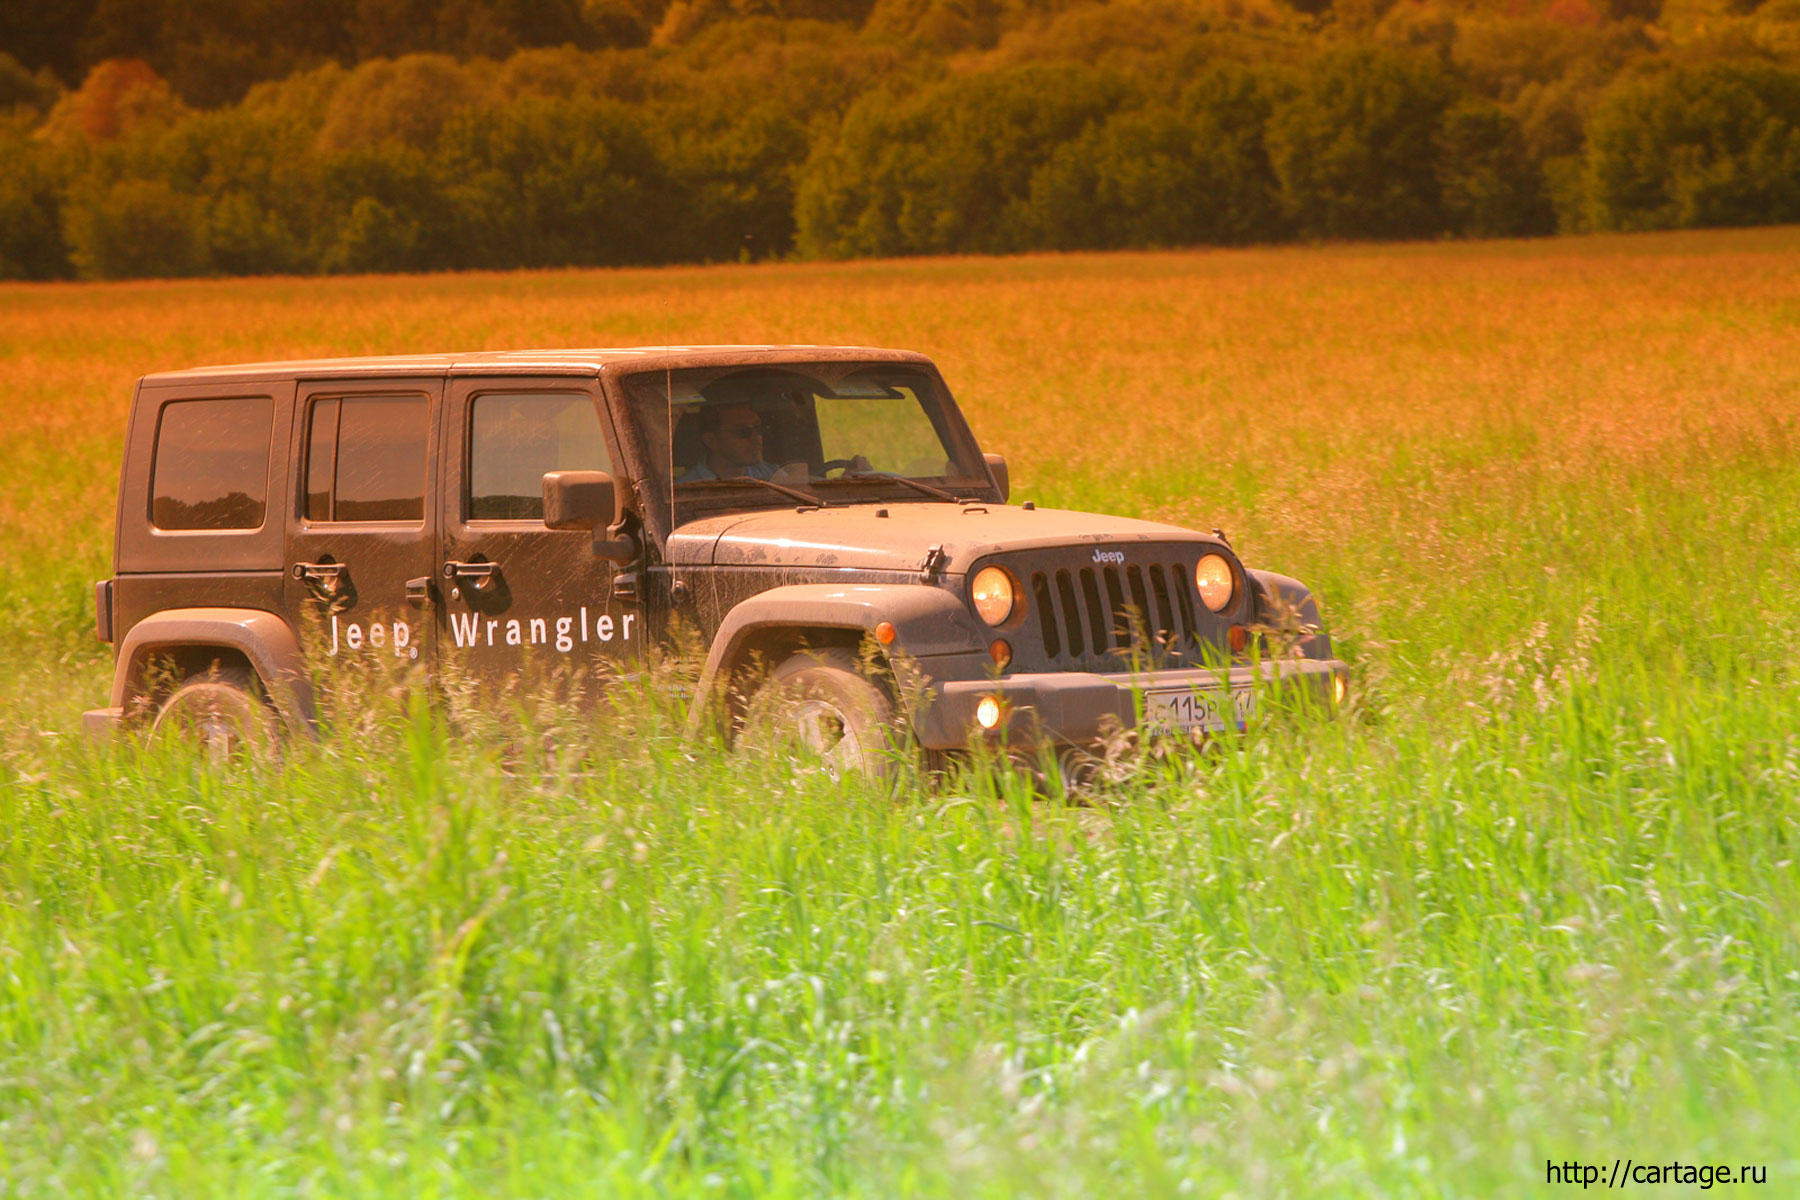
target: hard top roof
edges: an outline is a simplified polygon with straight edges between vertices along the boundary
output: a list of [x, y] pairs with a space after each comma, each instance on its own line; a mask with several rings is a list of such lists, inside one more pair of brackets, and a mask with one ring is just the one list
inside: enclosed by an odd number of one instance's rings
[[927, 357], [912, 351], [850, 346], [760, 346], [730, 345], [524, 350], [333, 358], [213, 366], [146, 374], [141, 383], [155, 386], [284, 378], [317, 379], [535, 373], [590, 374], [635, 370], [822, 361], [862, 360], [928, 363]]

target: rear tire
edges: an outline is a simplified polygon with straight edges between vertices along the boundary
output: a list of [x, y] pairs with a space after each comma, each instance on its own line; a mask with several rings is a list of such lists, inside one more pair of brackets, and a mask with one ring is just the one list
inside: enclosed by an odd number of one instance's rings
[[148, 737], [152, 745], [188, 745], [215, 765], [270, 754], [276, 744], [276, 720], [254, 672], [244, 668], [216, 668], [188, 678], [160, 704]]
[[796, 653], [777, 666], [747, 705], [741, 742], [752, 747], [790, 754], [806, 765], [819, 768], [836, 780], [855, 773], [884, 783], [896, 775], [895, 703], [885, 688], [865, 676], [854, 656], [841, 648]]

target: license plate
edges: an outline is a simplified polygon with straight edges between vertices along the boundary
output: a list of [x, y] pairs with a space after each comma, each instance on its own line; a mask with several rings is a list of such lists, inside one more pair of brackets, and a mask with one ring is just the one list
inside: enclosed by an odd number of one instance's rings
[[1250, 689], [1205, 691], [1184, 689], [1146, 692], [1145, 697], [1144, 727], [1151, 732], [1162, 730], [1213, 730], [1231, 728], [1241, 729], [1255, 711], [1255, 693]]

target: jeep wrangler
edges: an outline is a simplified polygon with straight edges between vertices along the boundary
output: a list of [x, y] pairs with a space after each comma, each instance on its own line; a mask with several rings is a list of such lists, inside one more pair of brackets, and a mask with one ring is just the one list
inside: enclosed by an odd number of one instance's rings
[[[85, 714], [96, 734], [135, 720], [223, 755], [246, 741], [314, 733], [316, 668], [379, 661], [500, 690], [540, 667], [598, 674], [687, 628], [707, 647], [693, 707], [695, 724], [718, 719], [729, 734], [782, 729], [833, 767], [884, 772], [891, 742], [939, 753], [980, 745], [1089, 748], [1114, 730], [1193, 735], [1244, 724], [1271, 685], [1330, 707], [1343, 699], [1346, 677], [1303, 584], [1243, 566], [1224, 537], [1151, 522], [1010, 504], [1004, 459], [981, 451], [935, 365], [917, 353], [859, 348], [722, 347], [545, 351], [323, 360], [149, 374], [137, 384], [123, 457], [113, 577], [96, 585], [98, 636], [117, 646], [110, 706]], [[1272, 647], [1263, 635], [1279, 625], [1290, 635]]]

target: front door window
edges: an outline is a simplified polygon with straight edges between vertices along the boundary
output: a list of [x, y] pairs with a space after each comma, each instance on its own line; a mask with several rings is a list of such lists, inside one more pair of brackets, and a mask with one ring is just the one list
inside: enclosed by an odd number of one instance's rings
[[470, 520], [543, 520], [542, 475], [557, 470], [612, 470], [592, 398], [584, 394], [532, 393], [495, 393], [476, 396], [470, 406], [468, 516]]

